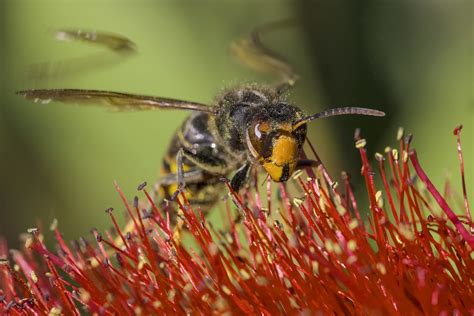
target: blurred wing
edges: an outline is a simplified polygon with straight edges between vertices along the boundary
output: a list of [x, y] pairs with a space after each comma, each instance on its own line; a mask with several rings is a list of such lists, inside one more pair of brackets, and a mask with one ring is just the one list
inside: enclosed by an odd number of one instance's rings
[[291, 64], [283, 57], [263, 44], [260, 36], [273, 31], [295, 25], [295, 21], [292, 19], [288, 19], [266, 24], [259, 27], [250, 34], [234, 41], [231, 45], [231, 51], [239, 60], [249, 67], [257, 71], [269, 73], [275, 76], [278, 81], [277, 84], [277, 90], [281, 90], [282, 92], [293, 86], [298, 78], [298, 75]]
[[33, 84], [40, 82], [44, 83], [45, 80], [56, 79], [70, 75], [76, 75], [115, 65], [123, 61], [137, 52], [135, 43], [126, 37], [121, 35], [107, 32], [81, 29], [62, 29], [55, 32], [54, 36], [57, 40], [65, 42], [79, 42], [106, 49], [96, 53], [78, 57], [72, 57], [64, 59], [32, 64], [28, 71], [28, 78], [31, 79]]
[[46, 104], [52, 102], [58, 102], [74, 104], [81, 104], [102, 105], [120, 111], [131, 111], [150, 110], [159, 108], [168, 109], [179, 109], [215, 113], [215, 109], [207, 105], [193, 102], [158, 97], [106, 91], [73, 89], [36, 89], [34, 90], [27, 90], [16, 92], [20, 95], [37, 103]]
[[136, 48], [134, 43], [129, 39], [121, 35], [117, 34], [99, 31], [76, 29], [62, 29], [55, 32], [55, 38], [60, 41], [80, 41], [92, 44], [100, 45], [117, 52], [135, 52]]

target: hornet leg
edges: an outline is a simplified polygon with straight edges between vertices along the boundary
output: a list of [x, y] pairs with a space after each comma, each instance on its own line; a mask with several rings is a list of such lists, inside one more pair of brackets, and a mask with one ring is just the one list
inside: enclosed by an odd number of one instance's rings
[[234, 191], [238, 193], [239, 191], [247, 181], [248, 178], [250, 173], [251, 168], [251, 164], [246, 164], [241, 167], [238, 170], [234, 175], [231, 180], [231, 186]]

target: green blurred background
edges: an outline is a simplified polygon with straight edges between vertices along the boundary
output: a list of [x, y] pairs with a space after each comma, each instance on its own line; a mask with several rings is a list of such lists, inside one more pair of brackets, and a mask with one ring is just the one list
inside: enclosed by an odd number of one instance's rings
[[[311, 138], [333, 175], [337, 178], [341, 169], [349, 170], [358, 182], [359, 158], [352, 139], [354, 129], [360, 126], [372, 152], [394, 144], [397, 127], [402, 126], [414, 135], [414, 145], [418, 150], [420, 159], [435, 184], [442, 186], [448, 175], [460, 193], [460, 181], [453, 128], [462, 122], [465, 126], [463, 133], [468, 185], [472, 196], [474, 172], [473, 159], [474, 100], [473, 95], [474, 5], [472, 1], [269, 1], [51, 1], [1, 0], [0, 5], [0, 60], [1, 64], [0, 119], [0, 235], [6, 237], [11, 245], [17, 246], [19, 234], [41, 222], [46, 226], [56, 217], [66, 238], [86, 235], [91, 227], [102, 229], [110, 225], [104, 210], [111, 206], [122, 208], [112, 182], [117, 180], [127, 195], [133, 197], [137, 185], [143, 181], [154, 182], [169, 138], [187, 114], [179, 111], [110, 113], [99, 108], [32, 104], [13, 94], [15, 90], [30, 88], [90, 88], [149, 94], [211, 103], [223, 89], [244, 82], [270, 79], [245, 68], [230, 57], [228, 46], [232, 40], [262, 23], [295, 16], [302, 26], [268, 35], [265, 42], [293, 62], [302, 77], [290, 99], [310, 113], [330, 106], [353, 105], [373, 106], [386, 111], [388, 115], [385, 119], [344, 117], [319, 121], [310, 127]], [[57, 42], [49, 35], [58, 28], [80, 28], [110, 31], [125, 35], [137, 43], [139, 53], [114, 65], [43, 80], [33, 80], [29, 74], [31, 65], [58, 61], [98, 53], [98, 48], [76, 43]]]

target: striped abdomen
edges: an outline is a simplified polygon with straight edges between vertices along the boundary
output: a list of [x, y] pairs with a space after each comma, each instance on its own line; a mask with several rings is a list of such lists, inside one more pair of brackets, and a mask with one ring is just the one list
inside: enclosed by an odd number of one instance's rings
[[[193, 161], [189, 159], [189, 155], [183, 156], [183, 170], [185, 173], [185, 179], [186, 187], [185, 192], [186, 196], [190, 202], [195, 208], [199, 207], [204, 211], [209, 210], [221, 196], [221, 190], [223, 187], [220, 178], [227, 173], [227, 165], [225, 151], [217, 144], [213, 135], [208, 129], [209, 114], [200, 112], [194, 112], [183, 124], [173, 137], [161, 168], [161, 178], [177, 177], [177, 168], [176, 155], [181, 148], [187, 153], [192, 153]], [[160, 192], [161, 198], [169, 199], [177, 189], [177, 183], [165, 184], [160, 186]]]

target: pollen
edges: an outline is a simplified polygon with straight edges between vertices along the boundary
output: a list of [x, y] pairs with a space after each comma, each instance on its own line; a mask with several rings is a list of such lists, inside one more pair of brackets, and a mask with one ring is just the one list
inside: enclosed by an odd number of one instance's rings
[[82, 302], [85, 303], [89, 302], [89, 301], [91, 298], [91, 296], [89, 292], [83, 288], [80, 288], [79, 291], [79, 295]]
[[386, 268], [384, 264], [379, 262], [379, 263], [376, 264], [376, 267], [379, 272], [383, 275], [385, 275], [387, 272]]
[[304, 202], [304, 200], [300, 198], [293, 198], [293, 203], [296, 207], [300, 207]]
[[381, 192], [380, 190], [376, 192], [375, 197], [376, 202], [378, 207], [381, 208], [383, 208], [384, 202], [383, 204], [382, 191]]
[[32, 237], [28, 237], [25, 242], [25, 248], [27, 249], [31, 248], [32, 244], [33, 246], [34, 240]]
[[409, 158], [408, 152], [405, 150], [403, 150], [402, 155], [402, 159], [405, 164], [408, 160], [408, 156]]
[[138, 270], [142, 270], [147, 262], [148, 262], [146, 258], [143, 254], [140, 254], [139, 257]]
[[410, 240], [414, 240], [414, 236], [415, 237], [413, 232], [411, 229], [411, 227], [405, 224], [400, 224], [399, 227], [399, 231], [400, 235], [401, 235], [406, 239], [412, 241]]
[[351, 265], [357, 262], [357, 256], [353, 255], [352, 255], [348, 257], [346, 263], [348, 264], [346, 265]]
[[54, 218], [50, 225], [50, 227], [49, 227], [51, 231], [53, 231], [57, 229], [58, 225], [58, 220], [55, 218]]
[[245, 281], [249, 279], [250, 279], [251, 276], [250, 275], [245, 269], [240, 269], [240, 272], [239, 270], [241, 278]]
[[58, 316], [62, 314], [62, 309], [59, 307], [55, 307], [51, 308], [48, 314], [50, 316]]
[[219, 252], [219, 250], [216, 244], [214, 243], [210, 243], [208, 247], [209, 253], [213, 256], [217, 255]]
[[404, 134], [404, 130], [403, 127], [399, 127], [397, 131], [397, 135], [396, 137], [397, 141], [399, 141], [403, 138]]
[[399, 158], [398, 151], [397, 149], [393, 149], [392, 152], [393, 159], [396, 161], [398, 161]]
[[296, 180], [297, 179], [303, 174], [303, 170], [301, 169], [298, 170], [294, 173], [293, 178], [294, 179]]
[[35, 272], [33, 271], [31, 271], [30, 276], [33, 282], [36, 283], [38, 282], [38, 278]]
[[352, 252], [356, 250], [357, 248], [357, 244], [355, 240], [349, 240], [347, 244], [347, 249]]
[[27, 229], [27, 232], [30, 234], [36, 234], [40, 231], [39, 230], [38, 228], [31, 228]]
[[376, 160], [378, 161], [382, 161], [384, 160], [384, 156], [380, 153], [377, 152], [375, 155]]
[[221, 288], [223, 292], [227, 295], [230, 295], [232, 292], [231, 291], [227, 286], [223, 285]]
[[355, 146], [358, 149], [364, 148], [366, 146], [367, 142], [365, 139], [360, 139], [356, 141]]
[[324, 244], [325, 247], [328, 252], [330, 253], [334, 252], [334, 243], [330, 240], [326, 240]]
[[359, 223], [357, 219], [355, 218], [353, 218], [349, 223], [348, 227], [349, 227], [350, 230], [353, 230], [358, 227]]

